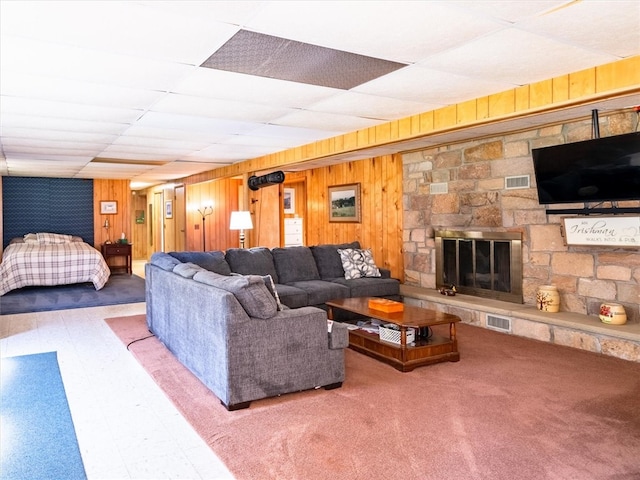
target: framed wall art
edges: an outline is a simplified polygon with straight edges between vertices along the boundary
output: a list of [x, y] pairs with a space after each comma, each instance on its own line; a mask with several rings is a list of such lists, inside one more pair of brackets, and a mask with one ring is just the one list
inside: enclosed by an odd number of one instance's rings
[[361, 221], [360, 206], [360, 183], [348, 184], [328, 187], [329, 217], [329, 222], [353, 222], [358, 223]]
[[100, 214], [117, 214], [117, 201], [100, 201]]
[[166, 201], [165, 204], [165, 218], [170, 219], [173, 217], [172, 202], [173, 201]]
[[295, 189], [291, 188], [284, 188], [283, 193], [283, 198], [284, 214], [295, 214]]

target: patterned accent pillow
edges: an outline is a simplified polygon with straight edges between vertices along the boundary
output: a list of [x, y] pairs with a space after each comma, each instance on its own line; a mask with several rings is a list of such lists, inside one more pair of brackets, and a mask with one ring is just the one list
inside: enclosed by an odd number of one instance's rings
[[342, 262], [345, 273], [345, 279], [355, 279], [365, 277], [380, 277], [381, 275], [379, 270], [375, 263], [370, 249], [338, 249]]

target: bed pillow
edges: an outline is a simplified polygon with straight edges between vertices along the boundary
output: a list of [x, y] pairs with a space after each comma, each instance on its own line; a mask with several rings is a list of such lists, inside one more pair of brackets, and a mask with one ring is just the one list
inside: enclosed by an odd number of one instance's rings
[[72, 243], [72, 236], [70, 235], [43, 232], [36, 234], [38, 243], [43, 244], [57, 244]]
[[24, 243], [27, 243], [32, 244], [39, 243], [38, 238], [36, 234], [34, 233], [29, 233], [23, 236]]
[[348, 280], [366, 277], [380, 277], [381, 275], [379, 270], [375, 263], [370, 249], [338, 249], [338, 252], [342, 261], [343, 267], [345, 273], [344, 278]]

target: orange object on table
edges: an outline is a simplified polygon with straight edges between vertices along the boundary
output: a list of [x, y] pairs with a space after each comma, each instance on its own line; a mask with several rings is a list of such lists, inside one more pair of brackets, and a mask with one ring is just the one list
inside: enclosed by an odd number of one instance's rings
[[404, 309], [404, 305], [399, 302], [387, 299], [381, 298], [373, 298], [369, 300], [368, 305], [370, 309], [387, 312], [389, 313], [394, 312], [402, 312]]

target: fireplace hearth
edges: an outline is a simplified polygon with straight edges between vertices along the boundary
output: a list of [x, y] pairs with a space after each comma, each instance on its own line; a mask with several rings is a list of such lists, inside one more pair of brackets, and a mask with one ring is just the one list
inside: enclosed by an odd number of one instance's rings
[[436, 262], [436, 284], [438, 288], [455, 285], [457, 291], [464, 294], [516, 303], [523, 303], [522, 284], [522, 238], [520, 233], [506, 232], [457, 231], [441, 230], [435, 232]]

